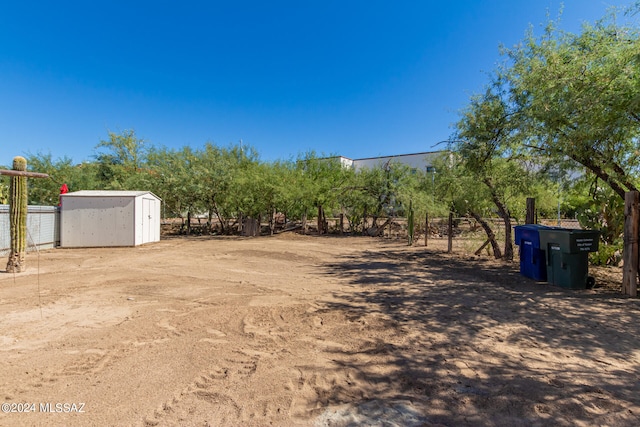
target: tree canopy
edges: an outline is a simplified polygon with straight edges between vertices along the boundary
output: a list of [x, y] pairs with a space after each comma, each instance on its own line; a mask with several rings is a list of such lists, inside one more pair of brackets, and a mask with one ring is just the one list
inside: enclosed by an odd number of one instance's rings
[[530, 32], [521, 44], [505, 52], [510, 61], [502, 71], [509, 85], [512, 108], [518, 116], [519, 130], [523, 135], [523, 148], [531, 155], [543, 155], [560, 161], [571, 160], [575, 166], [587, 171], [610, 187], [623, 199], [626, 191], [637, 190], [637, 179], [640, 160], [638, 141], [640, 134], [640, 39], [637, 27], [619, 24], [614, 12], [594, 24], [585, 24], [579, 34], [561, 31], [550, 21], [541, 37], [536, 37]]
[[[542, 181], [547, 190], [555, 188], [559, 197], [564, 192], [564, 205], [588, 227], [602, 229], [604, 242], [615, 242], [621, 230], [622, 202], [627, 191], [637, 190], [640, 164], [640, 36], [636, 27], [619, 19], [613, 10], [597, 22], [583, 25], [581, 32], [576, 34], [560, 30], [557, 22], [549, 21], [541, 36], [536, 36], [530, 29], [520, 44], [503, 50], [505, 62], [492, 73], [490, 83], [483, 93], [472, 97], [468, 105], [461, 113], [450, 145], [457, 157], [455, 176], [463, 179], [468, 176], [483, 184], [499, 215], [506, 221], [512, 216], [509, 198], [520, 200], [540, 192]], [[464, 207], [470, 214], [483, 207], [481, 201], [463, 192]], [[509, 256], [509, 238], [505, 242], [505, 256]], [[611, 202], [611, 195], [618, 196], [618, 203]], [[638, 3], [629, 11], [637, 12], [640, 8]], [[585, 193], [590, 195], [589, 201], [584, 200]]]

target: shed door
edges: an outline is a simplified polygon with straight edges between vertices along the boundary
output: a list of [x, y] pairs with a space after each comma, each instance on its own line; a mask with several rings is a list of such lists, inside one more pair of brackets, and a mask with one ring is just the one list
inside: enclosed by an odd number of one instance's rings
[[154, 220], [152, 217], [153, 213], [152, 208], [152, 200], [144, 198], [142, 200], [142, 224], [143, 230], [142, 243], [147, 243], [152, 241], [153, 231], [152, 227], [153, 227]]

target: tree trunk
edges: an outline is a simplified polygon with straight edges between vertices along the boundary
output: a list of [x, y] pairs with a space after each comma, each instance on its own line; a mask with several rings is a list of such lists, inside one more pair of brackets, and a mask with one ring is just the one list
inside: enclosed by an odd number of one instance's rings
[[494, 258], [498, 259], [502, 258], [502, 254], [499, 246], [495, 238], [495, 234], [488, 223], [478, 214], [472, 211], [469, 211], [470, 215], [481, 225], [487, 235], [489, 241], [490, 241], [494, 254]]
[[213, 217], [214, 213], [213, 213], [211, 208], [209, 209], [208, 210], [208, 218], [207, 220], [208, 232], [211, 233], [213, 232]]
[[321, 205], [318, 205], [317, 224], [317, 229], [318, 235], [322, 235], [323, 233], [323, 210]]
[[302, 231], [303, 235], [306, 235], [307, 233], [307, 211], [305, 207], [305, 210], [302, 216]]
[[637, 297], [639, 257], [639, 244], [638, 239], [640, 232], [640, 194], [636, 191], [626, 193], [625, 206], [624, 243], [623, 256], [623, 270], [622, 293], [633, 297]]
[[449, 213], [448, 222], [448, 246], [447, 253], [452, 253], [453, 230], [453, 213], [451, 212]]
[[617, 173], [618, 177], [613, 176], [607, 172], [603, 166], [607, 164], [606, 162], [596, 156], [584, 157], [569, 153], [561, 153], [566, 155], [572, 159], [591, 171], [599, 178], [608, 184], [615, 193], [623, 200], [625, 199], [627, 191], [639, 191], [628, 178], [627, 175], [619, 165], [614, 163], [609, 166]]
[[241, 235], [242, 235], [243, 231], [243, 220], [244, 222], [243, 213], [241, 212], [239, 212], [238, 217], [238, 234]]
[[[592, 172], [600, 179], [607, 183], [616, 194], [623, 200], [625, 200], [625, 195], [627, 191], [638, 191], [633, 182], [629, 179], [628, 175], [619, 164], [609, 162], [604, 159], [595, 151], [590, 151], [588, 156], [582, 156], [572, 152], [567, 153], [566, 150], [560, 150], [552, 154], [558, 154], [565, 155]], [[549, 151], [539, 147], [532, 146], [536, 149], [542, 152], [547, 152]], [[613, 176], [606, 170], [614, 170]]]
[[221, 230], [221, 234], [226, 234], [227, 229], [226, 225], [228, 220], [224, 218], [223, 218], [218, 209], [216, 204], [215, 203], [212, 205], [212, 209], [216, 216], [220, 225]]
[[384, 223], [378, 227], [379, 226], [371, 226], [373, 227], [367, 229], [367, 233], [369, 236], [376, 237], [381, 236], [387, 226], [388, 225], [392, 222], [393, 218], [394, 217], [388, 217]]
[[364, 234], [368, 232], [368, 214], [366, 208], [365, 208], [363, 213], [362, 224], [362, 233]]
[[513, 248], [511, 224], [510, 213], [507, 208], [498, 195], [489, 177], [484, 179], [484, 183], [489, 187], [492, 199], [498, 210], [499, 216], [504, 220], [505, 236], [504, 254], [503, 258], [510, 261], [513, 260]]
[[270, 215], [269, 223], [270, 231], [270, 235], [272, 236], [274, 235], [275, 227], [275, 222], [276, 210], [274, 207]]
[[425, 213], [425, 235], [424, 246], [427, 247], [428, 245], [428, 235], [430, 231], [429, 226], [429, 222], [428, 213], [429, 212]]
[[410, 200], [408, 216], [407, 220], [408, 222], [407, 226], [408, 228], [408, 244], [409, 246], [413, 245], [414, 239], [414, 230], [415, 232], [414, 223], [414, 213], [412, 205], [412, 201]]
[[505, 244], [504, 259], [507, 260], [512, 261], [514, 256], [513, 244], [512, 231], [512, 226], [510, 216], [507, 214], [504, 219], [505, 235]]
[[625, 195], [627, 191], [639, 191], [629, 180], [626, 174], [620, 166], [616, 164], [611, 165], [613, 170], [617, 172], [618, 175], [621, 175], [621, 179], [617, 179], [609, 174], [602, 166], [604, 163], [595, 158], [590, 157], [586, 158], [580, 156], [568, 154], [568, 156], [585, 167], [590, 170], [599, 178], [608, 184], [615, 193], [617, 193], [623, 201], [626, 197]]

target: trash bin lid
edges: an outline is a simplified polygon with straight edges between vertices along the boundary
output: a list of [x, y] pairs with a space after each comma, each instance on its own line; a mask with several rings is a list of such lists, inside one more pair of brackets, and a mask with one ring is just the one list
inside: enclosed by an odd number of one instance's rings
[[600, 232], [596, 230], [589, 230], [571, 229], [556, 227], [550, 227], [539, 230], [541, 246], [545, 249], [550, 244], [554, 244], [559, 246], [559, 250], [565, 253], [572, 253], [595, 252], [599, 249], [599, 238]]
[[523, 225], [518, 225], [514, 227], [514, 238], [515, 244], [520, 246], [525, 242], [529, 242], [536, 248], [540, 248], [540, 243], [539, 230], [548, 228], [550, 227], [538, 224], [525, 224]]

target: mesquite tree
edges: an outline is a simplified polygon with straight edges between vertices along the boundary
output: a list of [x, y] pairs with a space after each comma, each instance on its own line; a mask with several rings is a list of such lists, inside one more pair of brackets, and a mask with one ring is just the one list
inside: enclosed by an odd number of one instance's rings
[[484, 94], [472, 98], [468, 107], [462, 112], [462, 116], [457, 125], [456, 140], [451, 142], [452, 147], [458, 154], [464, 168], [476, 178], [478, 182], [486, 188], [499, 216], [504, 220], [505, 242], [503, 257], [510, 261], [513, 257], [513, 247], [511, 233], [511, 214], [506, 199], [515, 187], [517, 189], [518, 177], [522, 176], [519, 165], [508, 160], [511, 150], [511, 145], [520, 137], [516, 129], [517, 124], [516, 115], [504, 99], [504, 93], [501, 81], [497, 80]]
[[[7, 272], [22, 272], [26, 270], [27, 223], [27, 176], [12, 176], [10, 180], [9, 200], [10, 208], [10, 227], [11, 249], [6, 269]], [[26, 167], [27, 163], [24, 157], [16, 156], [13, 161], [13, 170], [18, 171], [26, 171]]]
[[[504, 73], [508, 80], [513, 108], [518, 111], [521, 118], [519, 132], [526, 136], [524, 147], [536, 156], [543, 155], [552, 157], [558, 162], [570, 159], [574, 166], [590, 172], [595, 179], [605, 183], [624, 201], [625, 192], [639, 189], [636, 181], [640, 167], [640, 156], [637, 151], [640, 134], [640, 33], [635, 25], [621, 25], [618, 16], [610, 15], [592, 25], [584, 25], [579, 35], [561, 31], [550, 22], [541, 38], [531, 34], [520, 44], [506, 52], [510, 61]], [[640, 1], [635, 6], [635, 11], [640, 10]]]

